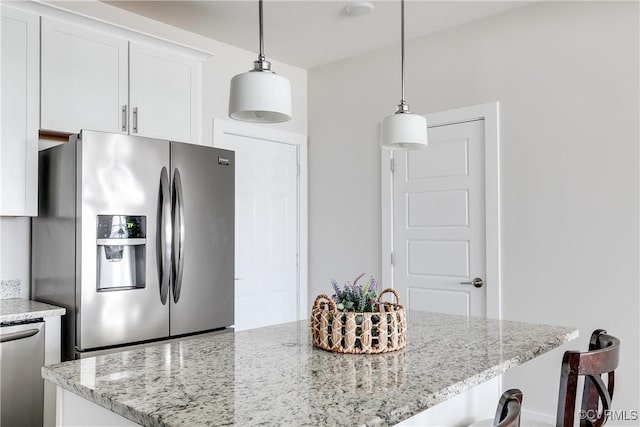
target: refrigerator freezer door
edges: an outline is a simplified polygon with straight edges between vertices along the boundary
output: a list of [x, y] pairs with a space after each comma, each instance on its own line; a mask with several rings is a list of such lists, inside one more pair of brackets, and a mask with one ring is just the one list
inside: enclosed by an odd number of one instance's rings
[[171, 303], [170, 335], [179, 335], [233, 325], [234, 312], [234, 153], [231, 151], [171, 142], [171, 147], [174, 230], [174, 276]]
[[[161, 303], [161, 289], [159, 269], [163, 264], [158, 258], [162, 253], [160, 233], [171, 237], [170, 220], [162, 224], [162, 206], [169, 206], [163, 195], [161, 172], [164, 166], [168, 172], [170, 164], [170, 145], [167, 141], [82, 130], [81, 141], [78, 145], [78, 198], [77, 267], [80, 271], [78, 332], [75, 346], [82, 350], [165, 337], [169, 334], [169, 305]], [[129, 266], [134, 266], [135, 287], [104, 286], [99, 290], [98, 281], [122, 273]], [[123, 245], [118, 245], [119, 238], [123, 239]], [[113, 222], [106, 225], [112, 215]], [[169, 195], [165, 185], [164, 195]]]

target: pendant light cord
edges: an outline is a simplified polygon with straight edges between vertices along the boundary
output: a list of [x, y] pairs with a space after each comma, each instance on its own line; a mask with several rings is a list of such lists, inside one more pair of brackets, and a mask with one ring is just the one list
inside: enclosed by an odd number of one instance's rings
[[259, 0], [259, 59], [261, 61], [265, 61], [264, 48], [263, 23], [263, 0]]
[[254, 69], [251, 71], [264, 72], [271, 72], [270, 68], [271, 66], [270, 62], [266, 60], [264, 52], [264, 43], [263, 20], [263, 0], [259, 0], [259, 52], [258, 59], [254, 63]]
[[404, 8], [404, 0], [401, 0], [401, 105], [406, 105], [405, 96], [405, 43], [404, 39], [405, 35], [404, 26], [404, 19], [405, 15]]

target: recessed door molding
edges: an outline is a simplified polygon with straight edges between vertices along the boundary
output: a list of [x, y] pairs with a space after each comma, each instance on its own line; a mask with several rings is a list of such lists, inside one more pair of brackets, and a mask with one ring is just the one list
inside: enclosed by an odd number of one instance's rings
[[[492, 102], [426, 114], [429, 128], [484, 119], [485, 142], [484, 147], [485, 169], [485, 199], [486, 259], [486, 308], [487, 318], [502, 318], [501, 305], [500, 226], [500, 170], [499, 147], [499, 102]], [[381, 150], [381, 234], [382, 238], [381, 251], [382, 282], [394, 287], [392, 258], [393, 248], [393, 151]]]

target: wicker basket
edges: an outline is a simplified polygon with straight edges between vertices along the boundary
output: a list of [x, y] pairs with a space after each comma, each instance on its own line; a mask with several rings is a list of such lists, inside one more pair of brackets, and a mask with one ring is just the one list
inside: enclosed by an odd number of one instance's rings
[[[333, 300], [324, 294], [318, 295], [315, 300], [312, 309], [311, 318], [312, 346], [325, 350], [342, 353], [361, 354], [370, 354], [381, 353], [403, 349], [406, 345], [406, 333], [407, 325], [405, 308], [399, 304], [399, 297], [396, 291], [392, 289], [385, 289], [380, 294], [377, 301], [374, 305], [374, 312], [359, 313], [353, 312], [342, 312], [337, 309]], [[395, 297], [397, 303], [382, 302], [381, 297], [386, 293], [392, 293]]]

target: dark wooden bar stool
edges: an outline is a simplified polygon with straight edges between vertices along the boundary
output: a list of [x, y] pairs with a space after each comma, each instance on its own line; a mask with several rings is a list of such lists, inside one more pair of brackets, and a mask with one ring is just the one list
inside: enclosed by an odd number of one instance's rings
[[[620, 343], [619, 339], [608, 334], [605, 330], [597, 329], [591, 335], [588, 352], [566, 351], [562, 360], [556, 423], [556, 427], [574, 427], [576, 403], [578, 392], [578, 380], [582, 375], [584, 379], [579, 427], [600, 427], [607, 422], [607, 412], [611, 407], [614, 389], [615, 370], [619, 365]], [[504, 410], [504, 404], [505, 395], [514, 390], [509, 390], [501, 397], [498, 407], [498, 411]], [[489, 420], [484, 420], [473, 424], [469, 427], [480, 427], [489, 425]], [[540, 422], [530, 422], [525, 418], [522, 424], [525, 426], [529, 425], [542, 426]], [[494, 427], [499, 425], [501, 412], [497, 412], [493, 423]], [[506, 424], [510, 426], [520, 426], [520, 416], [517, 424]], [[607, 373], [606, 384], [601, 377]], [[520, 393], [520, 403], [522, 398], [522, 393]]]
[[523, 395], [519, 389], [510, 389], [503, 393], [499, 401], [493, 425], [496, 427], [520, 427], [521, 408]]
[[[610, 408], [614, 390], [614, 372], [619, 363], [620, 343], [619, 339], [610, 335], [604, 330], [598, 329], [592, 333], [589, 345], [589, 351], [585, 352], [567, 351], [564, 355], [561, 370], [561, 376], [556, 423], [557, 427], [573, 427], [574, 422], [578, 383], [578, 377], [585, 376], [584, 382], [580, 423], [580, 427], [598, 427], [604, 425], [607, 420], [607, 412]], [[607, 386], [603, 381], [602, 376], [607, 373]], [[602, 411], [599, 410], [599, 401], [602, 405]]]

